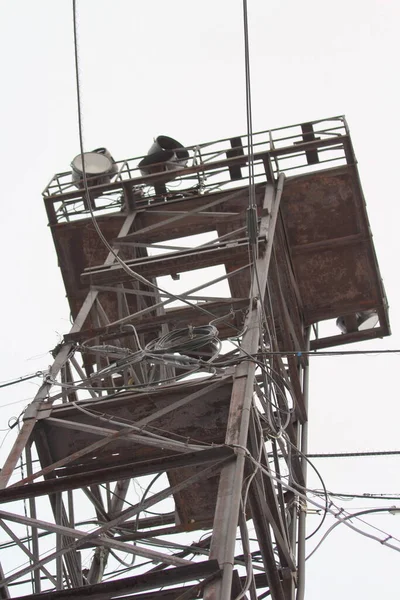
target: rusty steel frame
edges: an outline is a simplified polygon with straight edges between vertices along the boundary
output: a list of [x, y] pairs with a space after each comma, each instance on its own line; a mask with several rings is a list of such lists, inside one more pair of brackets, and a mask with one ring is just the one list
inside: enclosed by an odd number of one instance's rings
[[[354, 158], [346, 122], [340, 117], [341, 126], [316, 131], [276, 136], [268, 133], [268, 147], [255, 156], [264, 168], [264, 184], [257, 187], [256, 236], [246, 223], [246, 187], [227, 186], [223, 193], [183, 197], [173, 205], [132, 203], [131, 163], [125, 160], [118, 179], [94, 193], [124, 193], [126, 209], [114, 205], [114, 214], [100, 216], [119, 225], [107, 234], [112, 248], [95, 267], [91, 261], [78, 273], [87, 296], [82, 295], [72, 328], [54, 354], [54, 361], [36, 396], [24, 414], [22, 426], [0, 473], [0, 503], [25, 502], [30, 512], [0, 510], [0, 526], [30, 563], [9, 575], [0, 567], [0, 596], [10, 598], [10, 585], [26, 590], [20, 582], [30, 574], [32, 600], [45, 591], [52, 599], [91, 597], [100, 599], [118, 597], [138, 598], [228, 600], [240, 594], [251, 600], [269, 593], [273, 600], [301, 600], [304, 593], [305, 514], [301, 504], [284, 491], [284, 484], [269, 477], [271, 459], [279, 481], [288, 473], [301, 492], [306, 485], [306, 465], [300, 454], [307, 449], [308, 350], [389, 332], [385, 306], [379, 308], [380, 328], [364, 333], [360, 332], [309, 341], [309, 325], [304, 322], [302, 302], [280, 206], [286, 176], [278, 173], [280, 160], [300, 155], [308, 160], [326, 148], [341, 147], [344, 163], [353, 168]], [[189, 327], [216, 322], [222, 339], [238, 345], [208, 365], [200, 364], [201, 379], [189, 379], [182, 361], [149, 359], [143, 349], [155, 336], [168, 334], [170, 328]], [[205, 159], [208, 144], [194, 148], [198, 162], [187, 168], [181, 178], [224, 172], [246, 166], [248, 157], [230, 155], [225, 143], [230, 139], [217, 141]], [[59, 222], [54, 206], [61, 201], [65, 217], [69, 201], [82, 193], [62, 187], [63, 174], [46, 189], [45, 202], [57, 250], [62, 227], [74, 227], [73, 221]], [[216, 265], [225, 266], [225, 272], [180, 293], [154, 287], [158, 278]], [[138, 558], [139, 575], [122, 578], [123, 564], [116, 564], [113, 585], [103, 580], [116, 551]], [[195, 246], [177, 246], [169, 240], [185, 235], [186, 222], [200, 223], [198, 232], [215, 231], [214, 240]], [[225, 281], [230, 291], [227, 297], [207, 294], [207, 287]], [[277, 440], [271, 423], [277, 415], [286, 417], [285, 425]], [[89, 532], [79, 524], [86, 510], [97, 527]], [[25, 455], [27, 475], [15, 481], [15, 469]], [[29, 528], [29, 540], [21, 539], [8, 523]], [[147, 488], [138, 501], [130, 502], [134, 483]], [[147, 510], [168, 503], [169, 512], [148, 517]], [[154, 495], [147, 495], [150, 485], [163, 474], [170, 482], [160, 479]], [[42, 517], [44, 500], [50, 507], [53, 521]], [[189, 587], [160, 590], [162, 586], [189, 583]], [[257, 543], [249, 545], [248, 527], [253, 528]], [[217, 419], [220, 424], [209, 439], [206, 434]], [[208, 538], [198, 540], [201, 530], [212, 530]], [[90, 554], [89, 569], [84, 568], [81, 558]], [[144, 559], [158, 562], [156, 567], [145, 568]], [[259, 552], [260, 563], [251, 558], [252, 550]], [[135, 177], [135, 184], [146, 183], [145, 178]], [[205, 555], [209, 559], [198, 563], [195, 557]], [[124, 354], [139, 360], [121, 361]], [[56, 544], [49, 550], [46, 535]], [[154, 256], [148, 254], [151, 249], [164, 251]], [[294, 251], [304, 253], [311, 250], [305, 246]], [[76, 266], [63, 263], [63, 272]], [[193, 415], [189, 424], [181, 415]]]
[[[30, 553], [31, 565], [4, 579], [5, 585], [17, 580], [28, 573], [33, 571], [35, 584], [34, 591], [40, 591], [40, 579], [37, 575], [41, 568], [51, 581], [56, 582], [56, 589], [63, 588], [63, 578], [68, 575], [70, 581], [76, 580], [77, 573], [73, 574], [74, 564], [64, 563], [63, 558], [88, 541], [97, 547], [89, 574], [92, 584], [103, 577], [106, 560], [95, 560], [97, 552], [106, 553], [112, 548], [141, 556], [157, 558], [166, 564], [188, 564], [186, 561], [136, 546], [99, 535], [86, 534], [75, 527], [68, 527], [68, 521], [61, 496], [62, 492], [82, 487], [83, 480], [95, 490], [97, 483], [118, 480], [118, 475], [123, 476], [123, 467], [109, 467], [109, 475], [105, 470], [95, 471], [92, 478], [87, 471], [81, 475], [70, 475], [54, 478], [54, 472], [91, 452], [95, 451], [120, 438], [129, 440], [156, 447], [161, 445], [157, 439], [146, 438], [145, 428], [140, 435], [136, 432], [158, 418], [191, 403], [216, 389], [226, 380], [227, 376], [205, 385], [196, 391], [136, 422], [134, 428], [119, 423], [120, 428], [117, 432], [107, 427], [71, 422], [64, 418], [60, 421], [52, 417], [51, 405], [61, 399], [65, 402], [79, 402], [80, 383], [73, 384], [70, 389], [63, 390], [61, 394], [48, 395], [51, 387], [55, 383], [58, 371], [63, 371], [62, 381], [66, 384], [72, 379], [72, 367], [80, 377], [84, 375], [74, 354], [72, 344], [69, 340], [60, 350], [53, 366], [36, 399], [25, 416], [24, 425], [1, 475], [2, 486], [5, 487], [23, 449], [29, 440], [27, 449], [30, 454], [31, 435], [34, 428], [43, 419], [50, 427], [53, 423], [59, 426], [98, 435], [100, 439], [68, 457], [42, 466], [40, 470], [33, 473], [31, 459], [28, 476], [4, 490], [2, 498], [3, 502], [29, 498], [31, 502], [36, 502], [36, 498], [44, 494], [55, 494], [56, 499], [54, 524], [37, 519], [34, 515], [27, 517], [2, 511], [0, 513], [2, 527], [12, 536], [15, 535], [6, 523], [7, 520], [28, 525], [36, 532], [40, 529], [57, 533], [57, 550], [45, 558], [39, 558], [37, 539], [35, 545], [35, 557]], [[267, 186], [260, 225], [260, 233], [265, 237], [259, 239], [259, 248], [262, 254], [255, 264], [261, 282], [259, 290], [254, 279], [249, 298], [258, 298], [257, 306], [251, 306], [244, 326], [245, 332], [241, 346], [243, 352], [257, 353], [259, 332], [257, 323], [260, 316], [260, 308], [264, 301], [264, 294], [268, 273], [268, 266], [271, 259], [275, 225], [276, 225], [283, 182], [282, 176], [277, 191], [271, 183]], [[221, 490], [228, 469], [236, 482], [236, 507], [241, 494], [241, 482], [245, 461], [243, 450], [235, 442], [245, 442], [247, 435], [242, 426], [242, 433], [238, 438], [226, 439], [228, 445], [210, 450], [198, 448], [194, 453], [192, 448], [179, 442], [162, 440], [162, 446], [178, 453], [183, 452], [183, 464], [203, 464], [211, 461], [211, 466], [205, 468], [205, 472], [212, 471], [221, 471]], [[70, 333], [71, 339], [78, 336], [82, 339], [82, 329], [89, 316], [95, 311], [96, 318], [93, 322], [98, 325], [91, 332], [96, 335], [105, 330], [110, 330], [110, 324], [106, 314], [99, 303], [99, 294], [102, 290], [100, 286], [90, 290]], [[242, 397], [243, 377], [248, 377], [247, 414], [251, 407], [252, 389], [255, 370], [255, 364], [245, 363], [237, 369], [231, 398], [241, 402]], [[221, 584], [230, 589], [236, 571], [231, 570], [227, 584], [226, 565], [220, 560], [222, 570], [220, 578], [212, 578], [204, 582], [204, 598], [208, 597], [210, 589]], [[131, 315], [126, 310], [120, 313], [120, 320], [124, 322], [150, 312], [156, 306], [162, 308], [174, 299], [167, 296], [167, 300], [140, 309], [140, 303], [136, 314]], [[196, 287], [180, 296], [184, 298], [196, 298], [192, 294], [216, 282], [232, 277], [246, 269], [248, 265]], [[124, 470], [128, 473], [149, 473], [168, 468], [166, 461], [158, 460], [143, 471], [133, 465]], [[121, 237], [124, 241], [135, 220], [135, 213], [129, 213], [116, 241], [115, 248], [122, 248], [117, 242]], [[170, 497], [176, 489], [186, 487], [203, 475], [203, 471], [164, 491], [161, 496]], [[211, 556], [218, 553], [215, 548], [225, 546], [224, 538], [219, 535], [217, 526], [212, 537]], [[126, 290], [120, 287], [112, 285], [102, 291], [112, 291], [122, 297], [131, 291], [140, 298], [141, 290]], [[127, 488], [126, 478], [116, 483], [120, 495], [119, 508], [121, 513]], [[107, 531], [123, 518], [125, 520], [135, 514], [133, 509], [123, 511], [124, 516], [113, 520], [100, 529]], [[85, 488], [86, 494], [99, 513], [104, 515], [104, 510], [90, 490]], [[235, 522], [239, 521], [239, 513], [231, 515], [225, 535], [236, 531]], [[44, 565], [56, 558], [56, 579], [53, 578]], [[147, 506], [151, 506], [160, 497], [160, 493], [149, 501], [139, 504], [138, 508], [141, 512]], [[102, 387], [97, 390], [89, 390], [92, 399], [101, 399]], [[104, 264], [106, 268], [115, 262], [115, 256], [110, 252]], [[226, 512], [227, 506], [223, 501], [216, 513], [216, 522], [218, 522], [218, 510]], [[279, 544], [285, 543], [273, 524]], [[217, 237], [216, 244], [222, 239], [230, 238], [229, 234]], [[65, 541], [70, 537], [80, 540], [72, 544]], [[234, 561], [235, 543], [231, 545], [232, 561]], [[32, 483], [39, 477], [45, 477], [45, 482]], [[230, 462], [232, 466], [224, 467], [221, 459]], [[156, 300], [157, 294], [144, 293]], [[140, 540], [140, 533], [129, 537]], [[179, 464], [175, 458], [169, 465]], [[105, 366], [100, 358], [99, 369]], [[207, 203], [214, 205], [221, 203], [221, 198], [217, 202]], [[253, 489], [250, 494], [250, 502], [254, 494]], [[20, 547], [26, 552], [24, 545], [20, 542]], [[186, 213], [179, 213], [178, 220]], [[200, 215], [203, 210], [196, 210]], [[212, 247], [212, 242], [205, 246]], [[201, 306], [208, 306], [208, 302]], [[176, 527], [170, 531], [177, 531]]]

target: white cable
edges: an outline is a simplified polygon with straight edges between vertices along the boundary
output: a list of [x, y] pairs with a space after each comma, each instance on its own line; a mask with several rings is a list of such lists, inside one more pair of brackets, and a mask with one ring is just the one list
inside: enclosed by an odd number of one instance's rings
[[[109, 424], [111, 423], [135, 432], [143, 434], [147, 436], [161, 441], [176, 442], [176, 440], [150, 432], [143, 427], [139, 427], [122, 422], [115, 419], [113, 415], [111, 415], [107, 418], [97, 413], [97, 411], [88, 410], [79, 405], [75, 402], [69, 402], [77, 409], [85, 414], [90, 416], [96, 419]], [[205, 449], [205, 446], [196, 445], [192, 444], [185, 444], [189, 450], [197, 451]]]
[[[328, 536], [336, 527], [342, 523], [347, 524], [347, 520], [354, 518], [358, 518], [358, 515], [365, 514], [371, 514], [381, 512], [400, 512], [400, 508], [394, 507], [384, 507], [386, 508], [372, 509], [364, 510], [357, 513], [350, 514], [339, 520], [332, 525], [324, 534], [318, 543], [312, 551], [306, 558], [305, 560], [307, 560], [317, 551]], [[393, 538], [388, 534], [386, 541]], [[384, 541], [378, 540], [383, 544], [385, 543], [385, 539]]]
[[[322, 510], [327, 508], [316, 502], [304, 494], [303, 494], [293, 487], [288, 485], [280, 478], [275, 476], [270, 473], [252, 457], [248, 449], [243, 446], [232, 444], [229, 447], [239, 448], [243, 450], [248, 457], [254, 464], [258, 464], [260, 469], [269, 477], [300, 498]], [[394, 550], [400, 553], [400, 548], [389, 543], [389, 539], [393, 538], [388, 533], [388, 538], [383, 540], [358, 528], [347, 522], [346, 518], [341, 518], [340, 515], [330, 508], [326, 510], [331, 514], [341, 523], [341, 522], [351, 529], [364, 536], [374, 540], [385, 546]]]

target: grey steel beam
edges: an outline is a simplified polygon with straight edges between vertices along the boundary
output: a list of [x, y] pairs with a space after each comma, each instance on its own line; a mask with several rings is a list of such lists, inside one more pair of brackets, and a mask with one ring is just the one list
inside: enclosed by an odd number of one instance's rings
[[[72, 552], [65, 555], [65, 564], [66, 566], [65, 575], [69, 577], [70, 583], [75, 586], [82, 584], [82, 576], [79, 558], [77, 552]], [[61, 494], [57, 494], [57, 490], [54, 490], [55, 494], [50, 492], [48, 497], [52, 510], [55, 521], [61, 525], [69, 526], [69, 521], [68, 517]], [[39, 424], [36, 427], [36, 436], [35, 441], [39, 456], [42, 464], [48, 464], [53, 462], [52, 456], [48, 441]], [[53, 473], [45, 476], [46, 483], [48, 484], [55, 480]], [[59, 499], [57, 501], [57, 495], [59, 495]], [[63, 542], [66, 540], [58, 540]], [[5, 493], [11, 488], [8, 488]]]
[[[107, 563], [110, 550], [99, 546], [95, 551], [89, 570], [87, 577], [88, 584], [98, 583], [102, 580]], [[115, 517], [121, 512], [124, 502], [130, 483], [130, 479], [117, 481], [114, 491], [109, 512], [106, 516], [106, 519], [110, 520]], [[127, 541], [126, 539], [122, 540], [120, 537], [118, 541]]]
[[[303, 600], [305, 595], [305, 572], [306, 550], [306, 513], [305, 509], [300, 508], [298, 524], [298, 586], [296, 600]], [[305, 488], [307, 485], [307, 461], [305, 457], [308, 452], [308, 422], [304, 422], [301, 426], [300, 443], [302, 456], [301, 461], [301, 465]], [[306, 410], [308, 405], [309, 379], [309, 370], [308, 365], [305, 365], [303, 373], [303, 391]], [[310, 329], [308, 329], [307, 351], [309, 348], [309, 343]]]
[[[38, 532], [37, 528], [32, 528], [32, 552], [35, 560], [38, 560], [39, 556], [39, 541]], [[33, 470], [32, 457], [31, 446], [32, 445], [28, 444], [25, 449], [25, 453], [27, 469], [27, 474], [28, 476], [32, 475]], [[36, 570], [34, 574], [34, 590], [36, 593], [40, 593], [41, 587], [40, 573]], [[35, 498], [29, 498], [29, 504], [30, 516], [37, 519], [36, 502]]]
[[[237, 448], [237, 459], [222, 469], [214, 520], [214, 525], [210, 557], [217, 559], [223, 571], [222, 580], [210, 583], [205, 589], [204, 600], [230, 600], [237, 525], [242, 492], [242, 488], [250, 414], [254, 388], [255, 371], [256, 367], [253, 362], [249, 361], [240, 364], [236, 369], [234, 385], [232, 391], [230, 412], [227, 429], [226, 443]], [[265, 250], [256, 261], [257, 278], [254, 276], [250, 297], [253, 301], [249, 309], [241, 347], [243, 355], [255, 355], [259, 347], [259, 323], [262, 318], [261, 308], [263, 304], [275, 230], [283, 187], [284, 176], [280, 175], [276, 191], [274, 184], [267, 184], [263, 205], [264, 213], [260, 226], [267, 238], [267, 245]], [[279, 585], [274, 600], [284, 600], [282, 588]]]
[[138, 546], [137, 544], [128, 544], [103, 535], [87, 534], [87, 532], [44, 521], [10, 513], [4, 511], [0, 511], [0, 519], [2, 519], [31, 526], [35, 526], [46, 531], [79, 540], [66, 547], [58, 547], [56, 551], [43, 559], [36, 561], [31, 565], [7, 577], [2, 581], [0, 581], [0, 586], [16, 580], [23, 575], [41, 567], [45, 564], [61, 556], [67, 552], [81, 545], [80, 542], [90, 538], [94, 545], [108, 547], [122, 552], [140, 556], [158, 562], [164, 562], [170, 565], [181, 566], [190, 564], [190, 561]]
[[[294, 573], [296, 570], [293, 551], [289, 546], [285, 528], [278, 504], [278, 498], [271, 479], [267, 476], [263, 477], [263, 473], [259, 469], [255, 471], [251, 486], [252, 491], [257, 500], [260, 513], [265, 522], [267, 527], [271, 527], [279, 553], [281, 561], [285, 567], [289, 567]], [[256, 438], [256, 431], [254, 422], [257, 418], [254, 408], [251, 417], [248, 446], [252, 456], [260, 457], [259, 460], [264, 469], [270, 471], [263, 440], [260, 449], [260, 443]]]
[[[29, 558], [32, 564], [35, 564], [39, 559], [37, 554], [33, 554], [18, 537], [5, 522], [3, 519], [0, 519], [0, 525], [7, 534], [14, 542]], [[57, 586], [57, 581], [49, 571], [42, 565], [41, 569], [44, 574], [49, 581], [55, 586]], [[36, 575], [39, 575], [39, 581], [40, 579], [40, 574], [38, 570], [34, 570], [34, 580], [36, 581]], [[36, 583], [35, 583], [35, 587], [37, 587]], [[39, 589], [40, 591], [40, 584]]]

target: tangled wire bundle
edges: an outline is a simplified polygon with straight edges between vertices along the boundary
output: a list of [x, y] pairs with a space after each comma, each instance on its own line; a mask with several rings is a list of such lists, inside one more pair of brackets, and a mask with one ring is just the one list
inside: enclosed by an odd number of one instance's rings
[[221, 348], [221, 343], [218, 337], [218, 330], [212, 325], [205, 325], [207, 326], [190, 327], [173, 331], [152, 341], [146, 346], [145, 351], [148, 355], [171, 353], [178, 353], [187, 356], [206, 360], [210, 362], [218, 356]]

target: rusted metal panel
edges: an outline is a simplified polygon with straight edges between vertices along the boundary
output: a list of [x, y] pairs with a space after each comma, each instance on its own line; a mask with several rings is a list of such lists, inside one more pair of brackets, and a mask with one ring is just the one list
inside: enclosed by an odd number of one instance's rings
[[[22, 486], [12, 486], [0, 491], [0, 504], [26, 498], [32, 498], [61, 491], [76, 489], [89, 485], [93, 485], [102, 482], [114, 481], [118, 479], [140, 477], [162, 471], [172, 472], [181, 474], [170, 479], [172, 487], [182, 482], [195, 472], [200, 471], [203, 465], [217, 461], [233, 455], [233, 450], [221, 446], [177, 456], [172, 455], [147, 461], [136, 460], [133, 452], [130, 463], [124, 463], [120, 461], [117, 465], [103, 468], [93, 465], [93, 471], [87, 466], [83, 469], [81, 465], [79, 472], [74, 474], [67, 474], [65, 470], [58, 469], [55, 473], [59, 476], [50, 480]], [[185, 522], [194, 522], [188, 517]]]
[[[232, 381], [228, 381], [198, 401], [157, 419], [151, 425], [156, 428], [162, 429], [179, 436], [184, 440], [193, 443], [197, 441], [209, 443], [223, 443], [224, 439]], [[87, 410], [92, 410], [101, 415], [110, 415], [114, 419], [134, 424], [148, 417], [161, 408], [178, 401], [190, 392], [204, 386], [204, 382], [189, 385], [178, 385], [140, 394], [127, 394], [114, 400], [97, 400], [85, 402], [82, 406]], [[53, 460], [58, 460], [83, 448], [96, 440], [96, 436], [76, 430], [63, 429], [63, 436], [59, 435], [59, 428], [55, 426], [55, 419], [68, 420], [72, 422], [102, 425], [97, 419], [81, 412], [73, 406], [62, 405], [53, 408], [51, 425], [47, 425], [47, 421], [43, 419], [43, 427], [52, 451]], [[93, 458], [96, 457], [96, 464], [113, 455], [122, 458], [126, 455], [131, 456], [132, 450], [132, 442], [118, 438], [110, 442], [105, 449], [100, 449], [92, 454], [79, 458], [79, 463], [93, 464]], [[144, 446], [135, 446], [135, 458], [147, 459], [165, 455], [161, 450]], [[118, 430], [111, 419], [105, 427]]]
[[[103, 469], [104, 480], [113, 481], [127, 476], [127, 471], [122, 468], [134, 460], [140, 469], [140, 461], [159, 461], [159, 468], [163, 470], [162, 463], [171, 454], [171, 450], [164, 450], [161, 443], [157, 447], [151, 447], [130, 441], [121, 437], [114, 439], [104, 446], [84, 455], [80, 453], [84, 448], [98, 440], [97, 436], [78, 429], [60, 429], [55, 422], [60, 419], [60, 424], [66, 421], [98, 425], [99, 421], [81, 412], [73, 406], [60, 405], [53, 408], [51, 422], [45, 419], [41, 422], [42, 434], [46, 437], [54, 462], [78, 452], [77, 460], [69, 462], [58, 474], [66, 476], [76, 473], [77, 481], [65, 482], [65, 490], [84, 484], [84, 474], [88, 471]], [[199, 399], [168, 414], [163, 414], [151, 422], [151, 426], [164, 431], [190, 443], [224, 444], [229, 407], [229, 403], [233, 380], [229, 379], [215, 389], [203, 395]], [[84, 403], [85, 409], [96, 411], [96, 414], [109, 415], [114, 419], [126, 422], [139, 423], [150, 418], [152, 414], [165, 408], [197, 390], [204, 388], [204, 382], [194, 382], [190, 384], [171, 386], [151, 392], [133, 395], [129, 394], [111, 401], [96, 400]], [[218, 477], [214, 475], [204, 481], [188, 487], [175, 496], [175, 500], [180, 521], [184, 527], [196, 528], [196, 522], [203, 528], [211, 525], [217, 493]], [[165, 467], [172, 486], [183, 481], [196, 471], [196, 466], [170, 470], [167, 462]], [[98, 482], [99, 478], [94, 471], [92, 476], [88, 475], [91, 481]], [[117, 429], [111, 419], [107, 427]], [[135, 468], [132, 464], [131, 476], [135, 476]], [[83, 479], [79, 477], [79, 473], [83, 473]], [[184, 454], [181, 461], [184, 466]]]
[[383, 301], [381, 288], [379, 284], [379, 272], [373, 252], [373, 248], [364, 201], [356, 169], [350, 166], [316, 173], [288, 180], [283, 197], [282, 212], [290, 246], [293, 264], [307, 323], [311, 324], [325, 319], [334, 318], [344, 314], [379, 307]]
[[300, 256], [294, 256], [293, 261], [302, 297], [306, 321], [310, 324], [325, 319], [336, 317], [340, 315], [376, 307], [380, 302], [367, 252], [364, 245], [356, 244], [351, 246], [334, 248], [322, 251], [309, 253]]
[[360, 232], [362, 226], [360, 208], [361, 198], [355, 192], [353, 179], [350, 170], [341, 168], [334, 172], [328, 171], [323, 171], [287, 180], [283, 197], [282, 209], [291, 246], [299, 246], [320, 241], [344, 237]]

